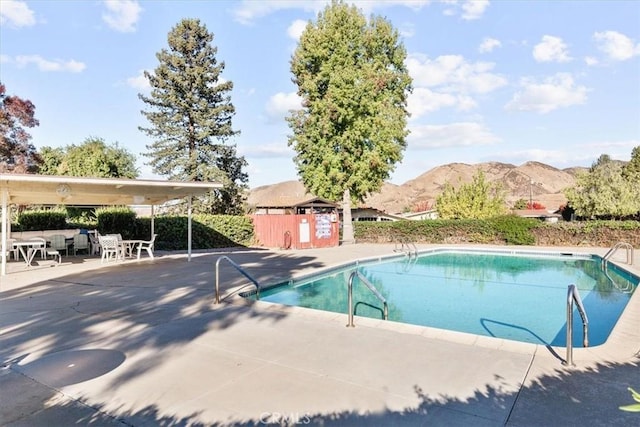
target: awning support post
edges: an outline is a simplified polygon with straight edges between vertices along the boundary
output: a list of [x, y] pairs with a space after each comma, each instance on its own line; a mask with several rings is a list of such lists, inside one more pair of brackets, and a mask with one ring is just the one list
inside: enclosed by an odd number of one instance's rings
[[192, 198], [190, 195], [188, 198], [188, 254], [187, 261], [189, 262], [191, 261], [192, 239]]

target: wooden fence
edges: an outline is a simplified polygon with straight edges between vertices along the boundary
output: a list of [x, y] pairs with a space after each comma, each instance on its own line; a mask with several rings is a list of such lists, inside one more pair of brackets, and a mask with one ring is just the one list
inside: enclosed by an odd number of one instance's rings
[[333, 247], [339, 245], [339, 223], [335, 214], [315, 214], [275, 215], [253, 215], [254, 232], [259, 244], [265, 247], [287, 249], [300, 249]]

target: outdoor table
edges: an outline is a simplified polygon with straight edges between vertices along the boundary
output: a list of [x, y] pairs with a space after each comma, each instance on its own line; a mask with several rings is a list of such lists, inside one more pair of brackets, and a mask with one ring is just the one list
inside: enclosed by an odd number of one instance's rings
[[16, 240], [13, 242], [13, 246], [18, 248], [24, 259], [27, 266], [30, 267], [34, 257], [36, 253], [36, 249], [43, 248], [45, 244], [39, 240]]
[[132, 258], [137, 245], [142, 244], [143, 240], [136, 239], [132, 239], [130, 240], [120, 240], [119, 242], [122, 248], [124, 257], [127, 257]]

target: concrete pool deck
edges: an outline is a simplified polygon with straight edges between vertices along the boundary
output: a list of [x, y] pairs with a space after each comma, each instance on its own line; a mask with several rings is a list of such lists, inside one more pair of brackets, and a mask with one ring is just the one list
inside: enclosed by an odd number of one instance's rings
[[[606, 344], [574, 351], [575, 368], [562, 366], [565, 348], [555, 348], [355, 317], [356, 328], [346, 328], [347, 315], [229, 299], [214, 305], [215, 260], [226, 254], [262, 283], [270, 283], [354, 260], [391, 254], [394, 246], [357, 244], [335, 248], [292, 251], [253, 249], [198, 253], [187, 263], [185, 254], [161, 253], [155, 258], [101, 265], [98, 258], [64, 257], [62, 265], [40, 260], [28, 271], [23, 263], [9, 262], [9, 274], [0, 278], [0, 426], [57, 426], [80, 425], [109, 426], [344, 425], [462, 425], [485, 426], [594, 425], [637, 425], [640, 414], [621, 411], [617, 407], [634, 403], [627, 386], [640, 391], [640, 295], [636, 291]], [[221, 263], [221, 289], [224, 294], [248, 282], [227, 263]], [[605, 254], [608, 248], [535, 248], [528, 249]], [[618, 260], [625, 258], [623, 249], [612, 260], [640, 276], [640, 256], [637, 252], [631, 268]]]

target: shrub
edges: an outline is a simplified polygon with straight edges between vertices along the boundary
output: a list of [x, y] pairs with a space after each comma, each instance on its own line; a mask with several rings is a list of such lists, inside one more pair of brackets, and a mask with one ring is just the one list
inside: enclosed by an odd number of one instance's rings
[[[192, 249], [205, 249], [247, 246], [253, 243], [253, 226], [250, 217], [225, 215], [197, 214], [192, 217]], [[155, 233], [159, 235], [156, 240], [156, 248], [162, 250], [187, 250], [188, 217], [182, 216], [163, 216], [155, 218], [154, 223]], [[139, 218], [137, 227], [139, 239], [149, 239], [151, 234], [150, 218]]]
[[532, 233], [531, 230], [540, 224], [540, 220], [529, 218], [524, 218], [514, 215], [508, 215], [493, 218], [489, 220], [489, 222], [494, 230], [501, 235], [506, 244], [519, 245], [531, 245], [535, 244], [535, 237]]
[[137, 236], [136, 223], [136, 213], [127, 207], [109, 207], [107, 208], [101, 208], [96, 210], [97, 226], [98, 231], [102, 234], [121, 234], [123, 239], [132, 239]]
[[396, 242], [402, 239], [418, 243], [446, 244], [450, 243], [511, 244], [527, 245], [535, 243], [535, 238], [530, 230], [537, 225], [539, 221], [511, 215], [506, 215], [483, 220], [476, 219], [407, 221], [387, 222], [354, 222], [354, 232], [357, 240], [361, 242], [373, 242], [377, 243], [390, 242]]
[[17, 227], [15, 227], [15, 231], [35, 231], [46, 230], [63, 229], [67, 228], [66, 215], [66, 211], [62, 209], [56, 209], [54, 210], [41, 210], [25, 211], [18, 215], [17, 220]]

